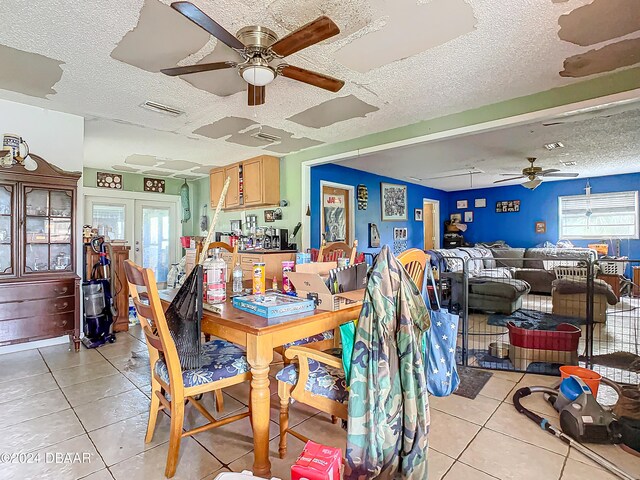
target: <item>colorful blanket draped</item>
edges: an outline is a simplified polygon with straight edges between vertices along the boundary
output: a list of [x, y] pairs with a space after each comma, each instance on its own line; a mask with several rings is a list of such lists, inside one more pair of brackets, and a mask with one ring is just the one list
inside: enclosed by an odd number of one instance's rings
[[373, 267], [366, 289], [365, 298], [357, 328], [351, 366], [347, 447], [344, 480], [399, 479], [423, 480], [427, 478], [428, 433], [430, 423], [425, 371], [421, 348], [423, 335], [430, 325], [429, 314], [422, 296], [399, 262], [391, 253], [388, 246], [384, 246]]

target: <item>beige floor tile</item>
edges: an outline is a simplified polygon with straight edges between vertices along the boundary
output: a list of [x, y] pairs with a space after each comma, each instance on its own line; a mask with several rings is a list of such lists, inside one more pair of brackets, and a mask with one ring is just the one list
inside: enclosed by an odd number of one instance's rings
[[[559, 377], [527, 374], [524, 377], [512, 390], [504, 399], [505, 403], [513, 403], [512, 399], [514, 394], [517, 390], [526, 386], [539, 386], [554, 387], [559, 381]], [[524, 398], [521, 402], [526, 408], [542, 413], [542, 414], [551, 418], [557, 418], [557, 413], [551, 405], [544, 399], [544, 395], [540, 393], [533, 393], [528, 397]]]
[[82, 480], [113, 480], [113, 476], [111, 474], [107, 469], [104, 469], [82, 478]]
[[143, 393], [136, 389], [113, 396], [101, 399], [75, 408], [76, 413], [87, 431], [95, 430], [101, 427], [115, 423], [119, 421], [148, 411], [150, 402], [148, 398]]
[[[224, 392], [246, 405], [250, 404], [249, 403], [249, 382], [246, 382], [228, 387], [224, 388]], [[272, 396], [273, 395], [277, 394], [277, 382], [274, 378], [269, 378], [270, 382], [269, 388]]]
[[568, 446], [542, 429], [522, 414], [518, 413], [513, 405], [507, 403], [503, 403], [492, 416], [485, 426], [487, 428], [548, 450], [566, 456], [568, 452]]
[[551, 479], [559, 478], [564, 461], [564, 457], [538, 447], [483, 428], [461, 456], [460, 461], [479, 470], [504, 480], [528, 480]]
[[[288, 449], [284, 459], [280, 459], [278, 454], [279, 442], [278, 436], [269, 443], [269, 453], [271, 465], [271, 476], [266, 478], [275, 477], [283, 480], [287, 480], [291, 478], [290, 469], [297, 459], [304, 447], [304, 443], [289, 434], [288, 439]], [[230, 469], [235, 472], [241, 472], [244, 470], [253, 470], [254, 456], [252, 452], [229, 464]]]
[[[317, 409], [299, 402], [294, 402], [289, 404], [289, 426], [292, 427], [299, 424], [305, 420], [318, 414], [327, 415], [322, 413]], [[279, 423], [280, 409], [280, 398], [276, 395], [271, 397], [271, 410], [270, 417], [272, 421]]]
[[145, 367], [150, 369], [150, 363], [148, 350], [139, 350], [116, 356], [110, 357], [108, 361], [118, 369], [118, 370], [123, 371]]
[[144, 443], [147, 427], [148, 413], [146, 412], [135, 416], [93, 431], [89, 435], [107, 466], [111, 466], [136, 455], [144, 451], [169, 441], [170, 417], [160, 412], [152, 441], [148, 445]]
[[493, 374], [494, 377], [510, 381], [516, 383], [523, 379], [524, 373], [520, 372], [513, 371], [499, 370], [493, 370], [483, 369], [483, 370]]
[[[164, 473], [169, 443], [165, 443], [110, 467], [111, 472], [116, 480], [137, 480], [164, 479]], [[177, 470], [172, 480], [198, 480], [222, 468], [222, 464], [194, 440], [190, 438], [182, 439]]]
[[[243, 410], [248, 411], [246, 406], [227, 394], [223, 392], [224, 410], [218, 414], [215, 407], [214, 396], [212, 393], [205, 393], [199, 402], [204, 407], [217, 419], [239, 413]], [[207, 420], [193, 407], [188, 406], [185, 411], [185, 421], [184, 423], [186, 428], [193, 428], [202, 424]]]
[[454, 416], [432, 409], [431, 412], [431, 422], [429, 434], [429, 446], [434, 449], [455, 459], [460, 455], [482, 427]]
[[0, 405], [0, 428], [2, 428], [47, 415], [64, 410], [68, 409], [70, 406], [60, 390], [52, 390], [52, 391], [34, 395], [16, 402], [6, 402]]
[[116, 374], [96, 379], [91, 381], [70, 385], [62, 388], [63, 392], [72, 406], [74, 407], [93, 402], [102, 398], [111, 396], [137, 388], [123, 375], [118, 373]]
[[447, 397], [440, 397], [430, 396], [429, 400], [431, 408], [435, 409], [477, 424], [482, 425], [487, 421], [500, 404], [500, 402], [494, 399], [479, 395], [473, 400], [462, 397], [458, 395], [451, 395]]
[[103, 357], [94, 349], [86, 349], [83, 345], [77, 353], [72, 345], [68, 344], [63, 344], [39, 349], [46, 363], [51, 370], [56, 370], [103, 361]]
[[142, 325], [138, 324], [136, 325], [130, 325], [127, 333], [137, 339], [143, 341], [145, 340], [145, 336], [141, 326]]
[[65, 410], [19, 423], [10, 427], [0, 430], [0, 452], [31, 452], [66, 440], [86, 433], [72, 409]]
[[204, 477], [202, 480], [215, 480], [221, 473], [230, 472], [230, 470], [226, 468], [221, 468], [221, 469], [214, 472]]
[[36, 394], [58, 389], [58, 387], [53, 377], [50, 373], [44, 373], [19, 379], [15, 379], [0, 383], [0, 403], [8, 401], [15, 401]]
[[99, 350], [104, 357], [108, 359], [131, 353], [134, 351], [148, 351], [147, 345], [139, 340], [129, 335], [124, 335], [121, 333], [117, 335], [116, 342], [102, 346]]
[[4, 382], [25, 377], [47, 373], [49, 370], [37, 349], [33, 349], [12, 353], [4, 354], [0, 355], [0, 382]]
[[460, 462], [456, 462], [452, 467], [444, 478], [444, 480], [492, 480], [496, 478], [471, 467]]
[[[640, 458], [627, 453], [618, 446], [614, 445], [608, 445], [588, 444], [589, 448], [613, 463], [622, 469], [629, 473], [633, 473], [637, 474], [640, 470]], [[573, 448], [571, 448], [569, 454], [569, 459], [573, 459], [591, 466], [596, 466], [596, 463], [577, 451]]]
[[15, 479], [62, 480], [76, 480], [98, 471], [103, 470], [105, 466], [87, 435], [82, 435], [37, 451], [34, 455], [39, 454], [39, 462], [27, 464], [5, 464], [0, 472], [0, 478], [4, 480]]
[[127, 377], [131, 382], [139, 388], [146, 390], [144, 391], [150, 390], [151, 376], [150, 366], [145, 366], [132, 369], [124, 369], [120, 372]]
[[[294, 430], [317, 443], [342, 449], [343, 455], [346, 450], [346, 442], [347, 432], [342, 428], [340, 420], [337, 424], [332, 424], [329, 416], [325, 414], [320, 414], [306, 420], [300, 424], [295, 426]], [[288, 439], [292, 439], [291, 434]]]
[[[230, 463], [234, 461], [253, 450], [253, 433], [250, 421], [248, 417], [238, 421], [213, 429], [198, 434], [194, 436], [197, 441], [211, 452], [222, 462], [226, 464]], [[279, 430], [277, 425], [270, 421], [269, 430], [269, 438], [272, 439], [278, 436]], [[203, 419], [199, 424], [203, 424], [207, 421]]]
[[569, 458], [566, 463], [560, 480], [584, 480], [588, 479], [601, 480], [615, 480], [619, 478], [605, 471], [600, 468], [586, 464], [576, 460]]
[[498, 400], [503, 401], [506, 397], [512, 390], [516, 383], [502, 378], [496, 377], [495, 375], [489, 379], [487, 383], [480, 392], [481, 395]]
[[64, 387], [93, 380], [111, 375], [117, 374], [119, 372], [111, 365], [105, 361], [101, 361], [95, 363], [87, 364], [60, 370], [56, 370], [52, 372], [60, 387]]
[[430, 445], [428, 456], [428, 480], [441, 480], [453, 464], [456, 461], [452, 458], [431, 448]]

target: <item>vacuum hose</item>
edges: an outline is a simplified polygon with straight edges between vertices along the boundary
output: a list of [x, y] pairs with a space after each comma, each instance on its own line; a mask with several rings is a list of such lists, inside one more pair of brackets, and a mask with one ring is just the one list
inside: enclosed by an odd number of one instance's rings
[[558, 428], [553, 426], [548, 420], [525, 408], [521, 403], [521, 399], [535, 393], [545, 393], [557, 396], [559, 391], [546, 387], [525, 387], [514, 392], [513, 401], [515, 407], [518, 412], [525, 415], [544, 430], [560, 439], [562, 441], [586, 456], [618, 477], [624, 480], [640, 480], [640, 479], [625, 472], [609, 461], [592, 450], [586, 447], [564, 433]]

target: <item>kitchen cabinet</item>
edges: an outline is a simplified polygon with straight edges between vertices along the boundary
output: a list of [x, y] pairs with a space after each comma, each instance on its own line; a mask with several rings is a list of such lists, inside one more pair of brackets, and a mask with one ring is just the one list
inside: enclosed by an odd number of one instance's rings
[[236, 210], [277, 205], [280, 200], [280, 179], [279, 170], [280, 162], [279, 158], [266, 155], [263, 155], [230, 165], [213, 169], [210, 173], [210, 200], [212, 208], [216, 208], [226, 177], [230, 177], [230, 184], [224, 204], [224, 210]]

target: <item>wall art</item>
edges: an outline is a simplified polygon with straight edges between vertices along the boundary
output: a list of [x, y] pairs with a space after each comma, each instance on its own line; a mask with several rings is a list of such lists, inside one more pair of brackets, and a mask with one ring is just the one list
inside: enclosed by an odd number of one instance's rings
[[505, 213], [520, 212], [520, 200], [509, 200], [507, 201], [498, 201], [496, 204], [496, 213]]
[[115, 189], [122, 190], [123, 186], [122, 175], [109, 172], [97, 172], [97, 176], [96, 183], [97, 187]]
[[407, 187], [403, 185], [385, 183], [381, 183], [381, 213], [383, 221], [392, 221], [407, 220]]
[[165, 192], [165, 180], [161, 179], [157, 179], [144, 177], [144, 192], [152, 192], [161, 193]]

